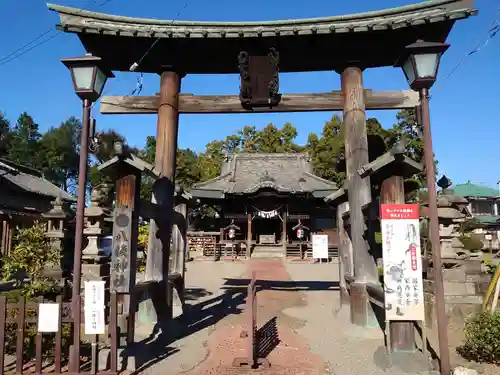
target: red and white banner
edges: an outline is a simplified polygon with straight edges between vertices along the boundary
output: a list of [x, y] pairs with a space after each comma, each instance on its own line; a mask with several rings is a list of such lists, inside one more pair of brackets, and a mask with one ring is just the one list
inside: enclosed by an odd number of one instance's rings
[[425, 320], [421, 251], [419, 231], [419, 204], [381, 204], [381, 222], [383, 253], [383, 261], [386, 320], [398, 320], [421, 321]]

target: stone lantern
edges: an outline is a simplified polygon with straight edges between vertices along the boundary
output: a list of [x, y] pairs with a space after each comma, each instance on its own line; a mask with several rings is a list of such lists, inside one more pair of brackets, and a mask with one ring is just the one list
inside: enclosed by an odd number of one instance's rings
[[[109, 195], [109, 185], [102, 184], [93, 189], [91, 196], [91, 202], [89, 207], [85, 209], [86, 226], [84, 230], [84, 234], [89, 242], [82, 253], [82, 278], [87, 281], [94, 280], [101, 280], [109, 276], [110, 264], [110, 247], [111, 243], [106, 244], [107, 236], [111, 233], [105, 225], [106, 219], [110, 217], [110, 208], [103, 206], [105, 201], [110, 201], [105, 196]], [[110, 237], [108, 242], [112, 242]]]
[[64, 246], [68, 236], [66, 225], [66, 221], [70, 218], [67, 207], [59, 194], [53, 202], [52, 201], [53, 208], [47, 212], [42, 214], [42, 217], [47, 220], [47, 231], [44, 235], [49, 239], [52, 246], [59, 251], [61, 257], [58, 263], [49, 265], [43, 272], [44, 275], [60, 282], [60, 287], [64, 283], [63, 278], [64, 250]]

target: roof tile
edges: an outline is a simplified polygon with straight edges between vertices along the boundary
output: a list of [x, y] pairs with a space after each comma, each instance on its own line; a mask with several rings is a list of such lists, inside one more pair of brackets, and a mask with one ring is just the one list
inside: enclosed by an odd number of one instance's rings
[[317, 190], [329, 190], [333, 191], [337, 189], [335, 183], [321, 178], [312, 173], [312, 167], [308, 160], [308, 155], [303, 153], [270, 153], [266, 154], [242, 153], [228, 155], [228, 159], [221, 168], [221, 175], [214, 179], [193, 185], [193, 190], [217, 191], [230, 194], [251, 194], [262, 188], [272, 188], [280, 192], [299, 193], [311, 193]]
[[458, 184], [452, 187], [454, 194], [465, 197], [499, 197], [500, 195], [498, 190], [496, 189], [471, 183], [471, 180], [466, 183], [462, 184]]
[[0, 168], [6, 172], [0, 176], [6, 179], [15, 185], [28, 192], [49, 196], [55, 198], [59, 196], [64, 200], [69, 201], [75, 201], [75, 198], [70, 195], [66, 192], [42, 177], [37, 175], [28, 173], [20, 169], [15, 167], [15, 165], [5, 161], [0, 161]]

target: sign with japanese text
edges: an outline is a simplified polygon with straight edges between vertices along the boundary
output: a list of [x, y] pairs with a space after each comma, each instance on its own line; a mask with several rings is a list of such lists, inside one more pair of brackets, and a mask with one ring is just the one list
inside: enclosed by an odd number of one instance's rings
[[132, 232], [132, 210], [126, 207], [116, 207], [114, 213], [113, 238], [110, 283], [110, 288], [112, 292], [121, 293], [130, 293], [132, 281], [131, 273], [135, 272], [134, 263], [131, 244]]
[[328, 259], [328, 235], [318, 234], [313, 234], [312, 237], [312, 250], [313, 258], [316, 259]]
[[85, 329], [85, 334], [105, 334], [105, 328], [104, 314], [105, 306], [105, 281], [95, 280], [97, 281], [85, 281], [84, 286], [84, 307]]
[[84, 315], [85, 320], [84, 324], [85, 330], [85, 334], [90, 335], [96, 335], [105, 333], [105, 328], [104, 309], [100, 309], [90, 308], [85, 307], [85, 317]]
[[384, 282], [386, 321], [397, 320], [422, 321], [425, 319], [422, 271], [421, 249], [419, 231], [419, 206], [415, 204], [381, 204], [381, 230], [382, 234]]
[[105, 302], [105, 281], [97, 280], [93, 281], [84, 281], [84, 307], [100, 307], [104, 308]]

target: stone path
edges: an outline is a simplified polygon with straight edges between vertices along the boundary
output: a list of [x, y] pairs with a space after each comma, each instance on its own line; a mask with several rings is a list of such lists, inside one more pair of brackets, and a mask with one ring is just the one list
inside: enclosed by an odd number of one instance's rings
[[[268, 358], [272, 365], [270, 369], [254, 371], [235, 369], [232, 365], [233, 358], [244, 356], [245, 342], [240, 337], [241, 330], [248, 328], [244, 325], [246, 321], [244, 314], [229, 317], [218, 324], [208, 343], [209, 354], [207, 360], [187, 373], [191, 375], [205, 375], [218, 374], [225, 375], [255, 373], [263, 373], [271, 375], [289, 374], [292, 368], [295, 375], [325, 375], [324, 362], [318, 355], [311, 354], [303, 338], [293, 329], [300, 326], [301, 322], [282, 313], [283, 309], [304, 305], [299, 292], [286, 290], [291, 284], [291, 280], [281, 260], [251, 260], [248, 264], [248, 269], [245, 276], [249, 278], [252, 271], [256, 271], [258, 281], [264, 280], [265, 288], [257, 293], [258, 308], [258, 327], [262, 326], [272, 320], [276, 322], [279, 344], [269, 353]], [[228, 288], [238, 288], [241, 292], [245, 287], [246, 281], [242, 287], [228, 286]]]
[[[193, 294], [191, 304], [183, 319], [177, 323], [177, 332], [169, 332], [170, 339], [159, 341], [150, 338], [146, 351], [153, 347], [160, 357], [143, 366], [141, 373], [155, 375], [171, 374], [194, 375], [231, 375], [235, 374], [292, 375], [381, 375], [386, 373], [388, 363], [385, 352], [383, 335], [380, 329], [363, 329], [349, 324], [349, 308], [338, 310], [339, 294], [337, 290], [338, 269], [336, 264], [296, 264], [275, 260], [253, 259], [246, 262], [197, 262], [189, 264], [187, 276], [188, 287]], [[256, 271], [261, 287], [257, 294], [258, 310], [258, 325], [276, 326], [278, 341], [267, 355], [272, 368], [252, 371], [232, 367], [233, 358], [244, 356], [245, 341], [239, 335], [246, 326], [245, 306], [246, 288], [252, 271]], [[389, 371], [392, 375], [417, 374], [428, 374], [420, 370], [427, 367], [416, 356], [397, 361]]]

